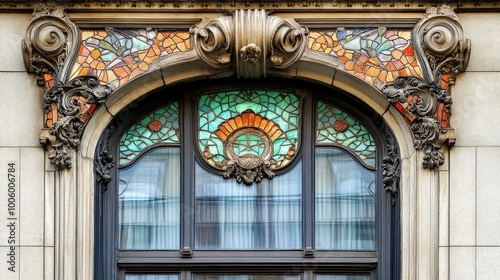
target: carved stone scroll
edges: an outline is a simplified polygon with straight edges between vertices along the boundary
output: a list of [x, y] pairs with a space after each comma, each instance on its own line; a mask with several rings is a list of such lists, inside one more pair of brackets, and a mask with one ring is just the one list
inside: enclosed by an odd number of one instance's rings
[[49, 9], [44, 5], [34, 10], [33, 19], [27, 30], [25, 39], [23, 40], [22, 45], [25, 65], [28, 72], [37, 74], [38, 78], [38, 84], [42, 87], [47, 79], [44, 75], [52, 75], [56, 82], [65, 82], [70, 69], [71, 63], [66, 62], [72, 61], [77, 54], [77, 50], [80, 42], [80, 34], [78, 28], [69, 19], [61, 6], [53, 10]]
[[200, 58], [213, 67], [221, 69], [231, 67], [235, 69], [238, 78], [251, 78], [255, 79], [265, 77], [268, 68], [272, 67], [281, 69], [289, 66], [298, 60], [302, 55], [307, 46], [308, 29], [292, 20], [287, 20], [280, 17], [271, 16], [264, 10], [236, 10], [232, 16], [220, 17], [211, 21], [205, 26], [194, 25], [189, 31], [194, 35], [194, 46]]
[[[444, 125], [439, 119], [440, 112], [446, 114], [446, 121], [451, 113], [452, 100], [449, 86], [454, 83], [457, 74], [464, 71], [468, 62], [470, 50], [470, 41], [464, 37], [463, 31], [452, 9], [448, 6], [428, 8], [427, 12], [422, 19], [414, 28], [412, 34], [412, 43], [423, 71], [424, 79], [413, 76], [406, 77], [402, 76], [395, 78], [393, 84], [383, 86], [381, 90], [392, 104], [398, 104], [410, 123], [410, 127], [414, 137], [415, 149], [423, 151], [423, 167], [432, 169], [438, 167], [444, 163], [445, 156], [440, 150], [443, 144], [453, 145], [455, 141], [453, 128]], [[447, 78], [449, 82], [443, 82], [443, 77]]]

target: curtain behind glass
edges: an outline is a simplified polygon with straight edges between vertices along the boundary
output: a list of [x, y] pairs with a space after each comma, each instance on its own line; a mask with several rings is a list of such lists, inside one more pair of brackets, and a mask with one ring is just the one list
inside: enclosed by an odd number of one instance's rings
[[160, 147], [149, 152], [130, 167], [119, 171], [120, 186], [119, 191], [119, 234], [120, 240], [119, 249], [178, 249], [180, 242], [180, 159], [178, 147]]
[[375, 246], [375, 172], [365, 168], [349, 154], [340, 148], [327, 147], [315, 149], [315, 193], [316, 249], [325, 250], [374, 250]]
[[160, 275], [146, 274], [127, 274], [125, 278], [125, 280], [176, 280], [179, 278], [177, 274], [164, 274]]
[[319, 274], [314, 278], [317, 280], [370, 280], [370, 276], [366, 275], [331, 275]]
[[207, 275], [199, 274], [195, 274], [193, 278], [195, 280], [299, 280], [301, 279], [301, 275], [249, 275], [227, 275], [219, 274], [221, 275], [213, 274], [205, 274]]
[[300, 162], [293, 170], [283, 175], [275, 177], [271, 180], [265, 179], [259, 183], [255, 183], [250, 186], [238, 183], [234, 180], [227, 180], [208, 172], [198, 165], [196, 166], [195, 205], [196, 210], [195, 223], [195, 248], [208, 250], [225, 249], [243, 250], [248, 249], [301, 249], [302, 235], [302, 170]]

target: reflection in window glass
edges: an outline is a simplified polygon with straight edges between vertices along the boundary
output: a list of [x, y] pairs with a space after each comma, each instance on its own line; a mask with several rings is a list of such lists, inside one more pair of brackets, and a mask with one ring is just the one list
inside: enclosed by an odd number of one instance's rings
[[332, 275], [318, 274], [315, 279], [318, 280], [370, 280], [370, 276], [366, 275]]
[[238, 183], [234, 180], [226, 180], [221, 177], [208, 172], [200, 166], [196, 166], [195, 205], [196, 210], [195, 223], [195, 248], [211, 250], [220, 249], [300, 249], [302, 245], [302, 206], [301, 202], [302, 194], [302, 188], [301, 163], [284, 175], [274, 177], [272, 180], [264, 180], [259, 183], [248, 186]]
[[174, 274], [164, 274], [160, 275], [146, 274], [127, 274], [125, 278], [125, 280], [176, 280], [178, 279], [178, 275]]
[[207, 274], [203, 275], [201, 274], [198, 274], [194, 275], [194, 280], [298, 280], [302, 279], [300, 275], [227, 275]]
[[180, 201], [179, 197], [180, 191], [180, 160], [178, 147], [162, 147], [151, 151], [129, 167], [119, 170], [119, 234], [120, 240], [119, 249], [179, 249], [180, 240]]
[[347, 152], [338, 148], [326, 147], [328, 148], [315, 148], [315, 181], [316, 185], [315, 192], [316, 249], [323, 250], [374, 250], [375, 246], [375, 172], [364, 167]]

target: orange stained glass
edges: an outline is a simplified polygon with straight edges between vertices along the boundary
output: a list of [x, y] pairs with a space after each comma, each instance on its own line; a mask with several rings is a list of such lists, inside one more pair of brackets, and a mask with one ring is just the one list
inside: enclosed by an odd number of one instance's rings
[[414, 76], [423, 77], [422, 72], [419, 66], [411, 44], [411, 29], [400, 29], [394, 30], [383, 27], [378, 28], [358, 29], [352, 29], [338, 28], [334, 30], [319, 30], [310, 32], [308, 47], [313, 50], [326, 53], [335, 57], [344, 63], [345, 70], [355, 76], [377, 87], [393, 82], [394, 78], [401, 75], [406, 76]]
[[98, 76], [101, 82], [109, 83], [112, 89], [116, 89], [138, 76], [148, 71], [152, 63], [169, 54], [176, 52], [184, 52], [191, 49], [190, 38], [189, 32], [185, 31], [161, 31], [149, 29], [118, 29], [108, 28], [105, 30], [82, 30], [81, 35], [82, 39], [78, 54], [70, 75], [71, 79], [88, 74], [92, 74]]

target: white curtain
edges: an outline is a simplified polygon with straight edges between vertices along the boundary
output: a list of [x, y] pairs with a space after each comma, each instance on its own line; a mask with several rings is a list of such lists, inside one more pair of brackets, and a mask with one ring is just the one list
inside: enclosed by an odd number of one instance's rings
[[195, 280], [300, 280], [302, 276], [298, 275], [217, 275], [213, 274], [209, 275], [201, 275], [197, 274], [192, 278]]
[[370, 280], [370, 276], [366, 275], [330, 275], [318, 274], [320, 275], [316, 275], [315, 280]]
[[152, 150], [131, 166], [119, 171], [120, 186], [119, 191], [119, 213], [120, 249], [179, 249], [180, 238], [180, 160], [178, 147], [163, 147]]
[[153, 275], [151, 275], [153, 274], [127, 274], [125, 278], [125, 280], [176, 280], [178, 279], [178, 275], [174, 274]]
[[284, 175], [275, 177], [271, 180], [265, 179], [259, 183], [255, 183], [249, 186], [237, 183], [233, 178], [227, 179], [211, 174], [198, 165], [196, 169], [195, 204], [195, 248], [211, 250], [222, 249], [234, 250], [255, 249], [302, 249], [302, 229], [302, 189], [301, 164], [298, 164], [293, 170]]
[[374, 250], [375, 246], [375, 172], [364, 167], [347, 152], [338, 148], [330, 147], [326, 148], [316, 148], [315, 159], [315, 191], [316, 249], [325, 250]]

